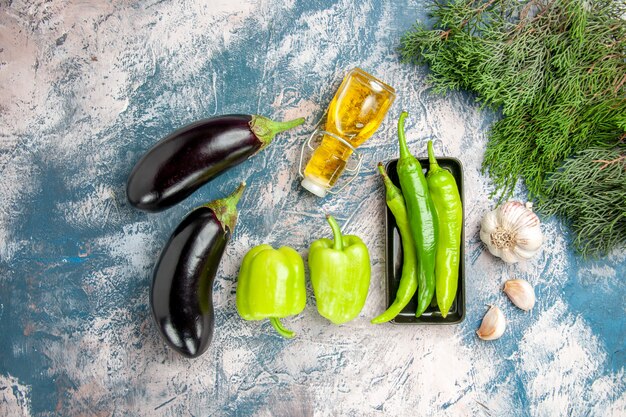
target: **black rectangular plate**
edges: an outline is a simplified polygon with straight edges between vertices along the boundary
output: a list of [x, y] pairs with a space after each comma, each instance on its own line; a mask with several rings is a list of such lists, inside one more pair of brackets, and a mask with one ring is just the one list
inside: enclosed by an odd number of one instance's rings
[[[391, 323], [398, 324], [456, 324], [462, 322], [465, 316], [465, 264], [464, 260], [465, 248], [465, 235], [463, 230], [461, 238], [459, 273], [459, 280], [456, 298], [450, 309], [446, 319], [442, 316], [437, 306], [429, 306], [425, 312], [419, 317], [414, 316], [417, 306], [417, 292], [409, 303]], [[392, 304], [395, 298], [401, 275], [403, 262], [401, 238], [393, 215], [387, 206], [386, 213], [386, 262], [387, 296], [388, 307]], [[463, 182], [463, 174], [461, 162], [455, 158], [442, 158], [436, 158], [440, 166], [452, 173], [456, 181], [464, 209]], [[398, 159], [387, 162], [385, 168], [390, 178], [396, 186], [400, 187], [396, 168]], [[427, 158], [417, 158], [425, 172], [429, 169], [429, 163]]]

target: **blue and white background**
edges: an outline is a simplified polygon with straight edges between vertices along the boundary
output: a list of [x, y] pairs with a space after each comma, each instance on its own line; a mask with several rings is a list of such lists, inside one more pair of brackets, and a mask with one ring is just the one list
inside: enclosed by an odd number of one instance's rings
[[[573, 254], [567, 229], [554, 219], [542, 218], [546, 241], [539, 255], [525, 264], [507, 265], [489, 255], [477, 236], [482, 215], [495, 207], [490, 180], [479, 172], [488, 128], [498, 115], [480, 109], [469, 94], [434, 95], [425, 83], [427, 68], [401, 64], [396, 51], [400, 36], [417, 20], [425, 20], [427, 0], [398, 1], [138, 0], [100, 1], [60, 0], [0, 0], [0, 416], [232, 416], [626, 416], [625, 251], [614, 252], [602, 260], [584, 261]], [[457, 327], [372, 325], [368, 321], [385, 308], [383, 190], [374, 166], [397, 155], [395, 120], [403, 108], [410, 112], [406, 130], [415, 155], [424, 155], [426, 140], [433, 137], [438, 154], [461, 158], [465, 168], [467, 318]], [[373, 273], [368, 300], [359, 318], [343, 326], [332, 326], [317, 314], [311, 290], [305, 313], [284, 322], [298, 334], [294, 340], [282, 340], [267, 322], [244, 322], [235, 310], [236, 277], [243, 254], [255, 244], [292, 245], [305, 257], [311, 240], [331, 234], [322, 213], [334, 213], [347, 233], [360, 235], [371, 250]], [[164, 242], [183, 216], [195, 206], [229, 193], [242, 179], [250, 184], [240, 204], [240, 220], [215, 282], [216, 331], [211, 347], [200, 359], [188, 360], [175, 354], [162, 343], [150, 318], [148, 295], [152, 267]], [[125, 181], [134, 163], [150, 146], [172, 130], [197, 119], [226, 113], [256, 113], [279, 119], [306, 117], [306, 125], [278, 137], [268, 149], [207, 185], [178, 206], [159, 214], [146, 214], [129, 207], [125, 199]], [[398, 97], [381, 129], [362, 147], [365, 165], [356, 182], [340, 196], [320, 200], [300, 188], [296, 170], [300, 146], [324, 111], [343, 73], [357, 65], [396, 87]], [[536, 286], [538, 302], [529, 314], [515, 308], [501, 291], [504, 280], [524, 277]], [[485, 343], [474, 335], [488, 304], [499, 305], [509, 321], [502, 339]], [[526, 192], [520, 187], [515, 198], [523, 200]]]

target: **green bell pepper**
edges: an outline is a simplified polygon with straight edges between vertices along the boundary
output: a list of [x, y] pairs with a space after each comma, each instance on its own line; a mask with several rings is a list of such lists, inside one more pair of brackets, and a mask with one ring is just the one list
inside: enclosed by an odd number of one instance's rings
[[342, 324], [355, 318], [363, 308], [368, 292], [371, 274], [369, 253], [367, 247], [359, 237], [350, 235], [342, 236], [340, 228], [333, 216], [327, 215], [327, 219], [332, 229], [334, 236], [334, 241], [324, 238], [317, 240], [311, 244], [308, 257], [311, 280], [316, 300], [318, 312], [334, 324]]
[[236, 293], [236, 304], [239, 315], [246, 320], [262, 320], [268, 318], [273, 326], [280, 335], [286, 338], [292, 338], [296, 333], [284, 328], [279, 319], [298, 314], [304, 310], [306, 301], [306, 293], [304, 267], [304, 261], [297, 251], [289, 247], [282, 247], [276, 250], [269, 245], [263, 244], [253, 248], [245, 255], [240, 269]]

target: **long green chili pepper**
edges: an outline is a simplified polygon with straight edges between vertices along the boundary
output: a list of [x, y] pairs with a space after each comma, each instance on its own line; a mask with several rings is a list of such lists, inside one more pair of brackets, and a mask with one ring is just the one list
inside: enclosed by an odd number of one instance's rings
[[382, 163], [378, 163], [378, 167], [383, 180], [386, 192], [386, 203], [394, 216], [400, 234], [402, 245], [402, 252], [403, 260], [401, 277], [394, 302], [385, 312], [370, 321], [374, 324], [385, 323], [396, 317], [411, 300], [418, 286], [417, 271], [417, 258], [414, 240], [410, 229], [405, 202], [400, 189], [395, 186], [385, 171]]
[[435, 256], [437, 247], [438, 227], [437, 214], [429, 192], [427, 182], [419, 162], [409, 151], [406, 141], [404, 129], [404, 120], [408, 116], [408, 112], [402, 112], [398, 121], [398, 132], [400, 155], [397, 166], [397, 171], [408, 212], [411, 229], [415, 242], [418, 261], [418, 305], [416, 313], [417, 318], [427, 309], [432, 300], [435, 289]]
[[428, 154], [430, 166], [427, 176], [428, 188], [436, 209], [439, 226], [438, 231], [438, 241], [436, 255], [435, 273], [436, 279], [436, 297], [438, 306], [444, 318], [446, 317], [457, 293], [460, 256], [461, 237], [463, 225], [463, 208], [455, 178], [448, 170], [441, 168], [438, 164], [434, 154], [432, 141], [428, 141]]

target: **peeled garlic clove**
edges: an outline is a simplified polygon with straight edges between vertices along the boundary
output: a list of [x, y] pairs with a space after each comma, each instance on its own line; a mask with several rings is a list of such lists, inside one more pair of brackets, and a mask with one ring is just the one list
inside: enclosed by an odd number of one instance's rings
[[494, 340], [500, 338], [504, 332], [506, 327], [506, 320], [502, 312], [498, 307], [491, 305], [490, 308], [485, 315], [483, 319], [480, 327], [476, 332], [479, 338], [485, 340]]
[[530, 283], [522, 279], [514, 279], [506, 281], [503, 290], [512, 302], [519, 308], [523, 310], [528, 311], [532, 309], [536, 300], [534, 289]]

